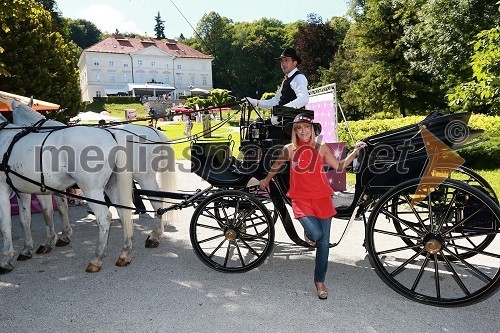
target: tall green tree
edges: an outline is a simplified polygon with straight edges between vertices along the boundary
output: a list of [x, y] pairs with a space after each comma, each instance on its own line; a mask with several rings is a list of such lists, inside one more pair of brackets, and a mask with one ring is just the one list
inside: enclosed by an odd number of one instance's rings
[[465, 82], [457, 86], [448, 97], [452, 109], [464, 111], [466, 110], [479, 112], [494, 115], [500, 115], [500, 27], [496, 27], [489, 30], [485, 30], [478, 34], [476, 40], [472, 43], [474, 48], [474, 52], [471, 65], [473, 73], [473, 78], [470, 82]]
[[[0, 41], [5, 51], [0, 55], [0, 62], [4, 63], [11, 76], [9, 77], [0, 76], [0, 90], [7, 91], [56, 103], [61, 105], [61, 111], [57, 113], [50, 113], [49, 116], [60, 120], [64, 120], [82, 110], [81, 95], [77, 66], [77, 60], [74, 55], [72, 48], [65, 40], [59, 32], [53, 30], [51, 15], [39, 4], [33, 1], [25, 0], [19, 0], [17, 2], [30, 9], [25, 16], [12, 16], [5, 19], [4, 24], [9, 27], [10, 31], [0, 30]], [[5, 3], [1, 2], [0, 9]]]
[[163, 20], [161, 20], [161, 16], [159, 10], [157, 16], [155, 16], [155, 25], [154, 30], [156, 38], [157, 39], [166, 39], [164, 31], [165, 29], [165, 24], [164, 26], [165, 21]]
[[361, 2], [362, 14], [359, 9], [355, 11], [357, 21], [351, 26], [344, 43], [347, 49], [344, 53], [349, 61], [347, 70], [350, 78], [345, 91], [342, 96], [343, 101], [364, 114], [382, 113], [405, 116], [412, 114], [417, 114], [428, 108], [427, 104], [426, 93], [428, 89], [428, 80], [419, 72], [412, 69], [409, 63], [404, 57], [407, 47], [403, 40], [406, 28], [416, 23], [416, 12], [420, 4], [419, 0], [411, 1], [384, 0], [380, 1], [368, 0]]
[[302, 59], [302, 63], [300, 66], [301, 71], [305, 74], [308, 79], [310, 86], [317, 86], [320, 81], [320, 68], [328, 68], [331, 61], [338, 49], [340, 43], [338, 35], [331, 25], [323, 22], [321, 17], [316, 14], [312, 13], [308, 15], [307, 22], [299, 24], [298, 28], [296, 48]]
[[213, 83], [214, 87], [228, 89], [231, 87], [231, 76], [227, 65], [232, 56], [232, 52], [231, 48], [233, 37], [233, 24], [232, 20], [221, 16], [217, 13], [212, 11], [211, 13], [205, 14], [197, 24], [196, 35], [191, 45], [198, 50], [206, 54], [213, 56], [214, 60], [212, 68]]
[[471, 79], [472, 71], [469, 63], [474, 50], [471, 43], [477, 34], [500, 24], [500, 16], [498, 12], [498, 5], [492, 0], [458, 0], [454, 1], [442, 0], [434, 0], [432, 1], [425, 1], [419, 6], [417, 23], [407, 27], [403, 41], [409, 46], [404, 55], [414, 69], [422, 72], [431, 77], [438, 87], [433, 93], [438, 95], [439, 100], [446, 101], [445, 94], [460, 83]]
[[75, 19], [77, 20], [68, 19], [68, 23], [70, 30], [70, 38], [76, 45], [82, 49], [85, 49], [95, 44], [101, 40], [101, 31], [96, 27], [94, 23], [83, 19]]
[[235, 24], [234, 29], [233, 56], [230, 62], [231, 73], [238, 79], [239, 89], [231, 89], [235, 94], [260, 98], [264, 92], [275, 92], [283, 78], [283, 74], [280, 68], [278, 58], [284, 47], [289, 46], [289, 34], [285, 25], [280, 20], [263, 18], [252, 22], [240, 22]]

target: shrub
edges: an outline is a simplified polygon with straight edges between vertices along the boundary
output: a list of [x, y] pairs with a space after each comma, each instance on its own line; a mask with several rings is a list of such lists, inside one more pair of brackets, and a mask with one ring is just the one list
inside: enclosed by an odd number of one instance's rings
[[[467, 148], [461, 149], [457, 152], [466, 160], [466, 165], [475, 169], [495, 169], [500, 167], [500, 117], [496, 116], [488, 116], [487, 115], [472, 115], [469, 122], [469, 126], [474, 129], [484, 129], [484, 134], [479, 138], [485, 141]], [[425, 117], [419, 116], [409, 116], [411, 117], [377, 120], [369, 120], [349, 121], [348, 125], [355, 141], [361, 140], [367, 137], [390, 130], [417, 123]], [[350, 135], [347, 130], [347, 125], [343, 122], [338, 125], [339, 131], [339, 141], [346, 142], [349, 150], [353, 148], [353, 143]]]

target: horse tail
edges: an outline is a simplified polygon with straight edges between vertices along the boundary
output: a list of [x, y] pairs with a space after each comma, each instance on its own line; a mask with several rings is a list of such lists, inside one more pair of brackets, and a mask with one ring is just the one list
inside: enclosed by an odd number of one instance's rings
[[[130, 162], [126, 147], [126, 141], [124, 137], [118, 135], [114, 137], [117, 139], [118, 145], [121, 149], [117, 150], [115, 159], [116, 165], [117, 192], [119, 204], [129, 207], [133, 207], [132, 197], [133, 185], [133, 176], [130, 167]], [[121, 217], [124, 235], [124, 239], [131, 239], [133, 234], [132, 211], [129, 209], [121, 209], [120, 217]], [[131, 250], [132, 244], [129, 244]]]
[[[160, 141], [164, 143], [160, 152], [162, 159], [166, 161], [165, 171], [159, 173], [159, 184], [160, 188], [164, 191], [171, 192], [176, 192], [178, 191], [176, 175], [175, 168], [175, 153], [173, 148], [168, 142], [168, 138], [163, 132], [158, 130], [157, 132], [160, 138]], [[179, 221], [179, 214], [178, 210], [174, 210], [167, 212], [166, 219], [167, 225], [176, 225]], [[167, 206], [163, 202], [163, 207]]]

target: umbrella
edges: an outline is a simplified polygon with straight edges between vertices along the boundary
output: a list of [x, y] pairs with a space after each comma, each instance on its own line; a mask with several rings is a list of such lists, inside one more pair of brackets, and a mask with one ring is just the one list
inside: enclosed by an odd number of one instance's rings
[[174, 107], [171, 110], [177, 113], [182, 113], [193, 112], [194, 110], [190, 108], [186, 108], [185, 106], [181, 105]]
[[88, 112], [81, 112], [77, 115], [74, 117], [70, 119], [70, 121], [75, 122], [83, 121], [84, 122], [97, 122], [101, 120], [104, 120], [108, 122], [113, 122], [122, 121], [123, 119], [111, 116], [90, 111], [86, 111]]
[[207, 90], [199, 88], [193, 88], [195, 89], [191, 89], [190, 92], [194, 95], [198, 94], [199, 95], [207, 94], [211, 93]]
[[[0, 91], [0, 112], [7, 111], [12, 111], [11, 105], [14, 100], [18, 103], [29, 105], [31, 102], [31, 98], [2, 91]], [[60, 105], [40, 100], [36, 99], [33, 99], [31, 108], [38, 111], [55, 110], [59, 109]]]

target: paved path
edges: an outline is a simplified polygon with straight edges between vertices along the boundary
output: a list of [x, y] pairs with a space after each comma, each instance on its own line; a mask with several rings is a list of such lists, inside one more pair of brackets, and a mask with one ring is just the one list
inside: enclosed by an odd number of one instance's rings
[[[152, 224], [151, 217], [142, 215], [136, 220], [133, 261], [129, 267], [120, 268], [113, 265], [119, 254], [122, 233], [119, 221], [114, 221], [110, 234], [108, 252], [101, 272], [93, 274], [86, 273], [85, 268], [93, 253], [97, 232], [94, 219], [86, 213], [87, 206], [69, 208], [74, 229], [74, 237], [69, 247], [57, 249], [48, 255], [37, 255], [28, 262], [15, 262], [16, 269], [8, 275], [0, 276], [0, 332], [288, 332], [500, 332], [499, 309], [499, 293], [477, 304], [459, 308], [439, 308], [413, 302], [395, 293], [381, 281], [371, 267], [362, 246], [363, 238], [363, 222], [357, 222], [340, 245], [331, 252], [327, 282], [331, 296], [326, 302], [317, 299], [312, 281], [313, 252], [293, 245], [287, 238], [281, 225], [277, 225], [277, 238], [273, 254], [258, 268], [243, 274], [226, 274], [213, 271], [198, 260], [190, 245], [188, 229], [193, 208], [181, 210], [181, 223], [175, 228], [169, 228], [158, 249], [146, 249], [143, 245]], [[189, 190], [204, 188], [206, 184], [196, 176], [188, 173], [179, 173], [179, 188]], [[43, 238], [44, 230], [41, 214], [35, 214], [33, 225], [35, 244], [40, 244]], [[22, 244], [22, 232], [15, 216], [13, 234], [17, 252]], [[334, 226], [334, 240], [338, 236], [343, 224], [338, 220]]]

